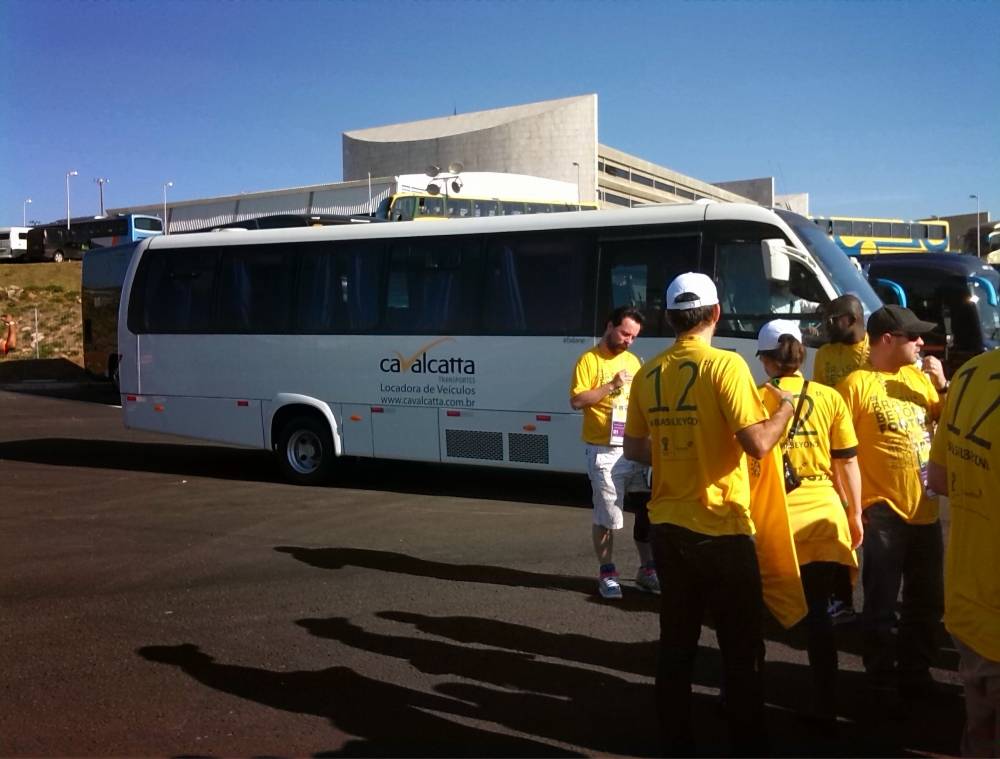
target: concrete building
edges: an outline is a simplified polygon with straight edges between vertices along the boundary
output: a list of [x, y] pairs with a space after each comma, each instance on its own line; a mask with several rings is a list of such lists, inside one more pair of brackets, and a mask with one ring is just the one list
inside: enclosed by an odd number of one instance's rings
[[[598, 142], [598, 102], [596, 93], [573, 97], [344, 132], [343, 137], [343, 182], [168, 203], [167, 221], [170, 232], [187, 231], [275, 213], [365, 213], [391, 192], [394, 176], [422, 173], [431, 165], [443, 168], [460, 161], [464, 171], [522, 174], [576, 184], [581, 202], [598, 202], [601, 207], [627, 207], [652, 203], [682, 203], [703, 199], [785, 206], [808, 214], [808, 195], [777, 197], [772, 177], [712, 184]], [[114, 209], [110, 212], [134, 211], [162, 215], [162, 205]]]
[[[343, 141], [343, 168], [345, 182], [373, 176], [421, 172], [430, 164], [442, 167], [461, 161], [465, 170], [505, 172], [538, 176], [579, 184], [581, 201], [599, 201], [610, 208], [650, 203], [688, 202], [702, 198], [736, 202], [762, 202], [749, 196], [680, 173], [598, 142], [598, 103], [596, 93], [573, 97], [346, 132]], [[763, 198], [768, 206], [773, 198]]]

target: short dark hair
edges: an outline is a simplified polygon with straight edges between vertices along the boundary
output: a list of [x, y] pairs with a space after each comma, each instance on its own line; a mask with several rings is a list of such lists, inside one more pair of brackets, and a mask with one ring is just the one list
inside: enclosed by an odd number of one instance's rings
[[792, 335], [784, 334], [778, 338], [778, 347], [771, 350], [759, 351], [758, 355], [774, 361], [782, 375], [792, 374], [800, 368], [805, 358], [806, 350], [802, 343]]
[[634, 306], [621, 306], [614, 309], [609, 315], [607, 321], [615, 327], [620, 326], [623, 320], [627, 318], [631, 319], [641, 326], [642, 326], [644, 319], [642, 312]]
[[863, 311], [863, 306], [859, 298], [852, 294], [846, 294], [838, 297], [821, 307], [824, 316], [829, 319], [833, 319], [842, 316], [848, 316], [853, 317], [855, 321], [859, 322], [863, 320], [864, 316]]
[[671, 309], [666, 312], [668, 322], [673, 329], [678, 334], [688, 331], [706, 322], [710, 323], [715, 305], [702, 306], [691, 309]]

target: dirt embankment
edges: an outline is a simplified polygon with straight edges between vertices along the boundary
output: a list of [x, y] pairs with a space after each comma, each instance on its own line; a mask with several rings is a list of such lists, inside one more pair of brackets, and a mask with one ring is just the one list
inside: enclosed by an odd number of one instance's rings
[[81, 262], [75, 262], [29, 264], [11, 263], [0, 265], [0, 314], [11, 314], [17, 322], [17, 347], [0, 362], [0, 366], [5, 367], [0, 376], [30, 373], [30, 364], [17, 368], [6, 365], [30, 361], [36, 367], [35, 359], [61, 359], [65, 362], [47, 362], [48, 370], [63, 363], [83, 366], [80, 280]]

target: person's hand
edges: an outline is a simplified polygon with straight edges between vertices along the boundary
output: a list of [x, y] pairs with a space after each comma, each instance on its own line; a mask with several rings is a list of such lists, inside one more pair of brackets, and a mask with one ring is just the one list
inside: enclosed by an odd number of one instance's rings
[[9, 314], [4, 314], [0, 319], [5, 325], [12, 325], [16, 323], [13, 317]]
[[935, 388], [940, 391], [946, 387], [947, 383], [944, 373], [943, 367], [939, 359], [934, 356], [925, 356], [922, 361], [922, 371], [928, 375]]
[[768, 382], [764, 386], [768, 391], [777, 397], [779, 404], [782, 402], [787, 402], [794, 410], [794, 395], [787, 391]]
[[612, 384], [615, 390], [619, 389], [628, 384], [632, 380], [632, 375], [626, 369], [622, 369], [613, 377]]
[[853, 515], [848, 514], [848, 522], [851, 539], [851, 544], [852, 550], [856, 550], [863, 542], [864, 531], [863, 518], [861, 514]]

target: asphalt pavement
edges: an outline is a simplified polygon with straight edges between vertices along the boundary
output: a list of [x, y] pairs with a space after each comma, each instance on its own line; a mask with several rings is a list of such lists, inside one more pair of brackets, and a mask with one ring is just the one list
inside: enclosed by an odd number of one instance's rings
[[[277, 755], [463, 756], [655, 755], [658, 751], [652, 704], [659, 602], [627, 581], [623, 602], [599, 600], [590, 545], [589, 485], [582, 476], [344, 459], [333, 484], [317, 489], [284, 484], [269, 454], [126, 431], [109, 389], [97, 384], [41, 383], [0, 392], [0, 756], [246, 756]], [[893, 704], [865, 695], [856, 624], [838, 627], [842, 675], [839, 734], [819, 735], [798, 713], [809, 703], [811, 684], [801, 637], [770, 624], [767, 631], [767, 720], [775, 755], [899, 756], [957, 754], [962, 714], [956, 655], [946, 638], [934, 674], [944, 689], [938, 700]], [[728, 750], [718, 702], [720, 660], [713, 632], [704, 628], [695, 680], [699, 751], [714, 756]], [[628, 521], [615, 553], [624, 577], [633, 578], [637, 564]]]

